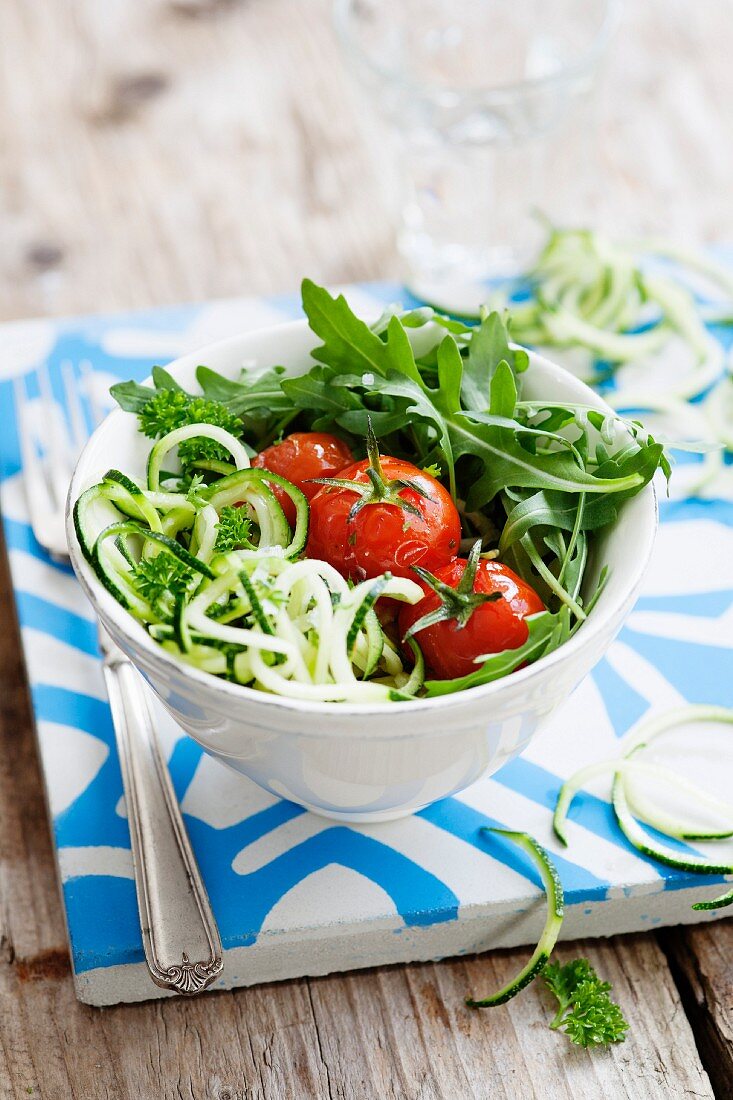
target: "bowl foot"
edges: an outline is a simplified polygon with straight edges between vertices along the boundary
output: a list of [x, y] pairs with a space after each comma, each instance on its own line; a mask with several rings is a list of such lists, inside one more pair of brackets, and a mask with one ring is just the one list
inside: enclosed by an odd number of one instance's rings
[[300, 802], [306, 809], [318, 816], [339, 822], [355, 824], [373, 824], [395, 820], [410, 816], [425, 807], [419, 806], [408, 809], [395, 809], [367, 812], [352, 812], [334, 811], [306, 803]]

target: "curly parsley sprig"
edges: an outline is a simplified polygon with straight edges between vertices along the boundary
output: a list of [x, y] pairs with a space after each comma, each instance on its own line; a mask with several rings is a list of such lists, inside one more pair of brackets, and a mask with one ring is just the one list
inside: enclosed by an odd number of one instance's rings
[[216, 543], [214, 549], [215, 553], [224, 553], [232, 550], [250, 546], [251, 520], [244, 508], [226, 505], [222, 508], [217, 527]]
[[143, 558], [134, 565], [133, 577], [139, 593], [154, 609], [164, 622], [169, 622], [173, 615], [176, 599], [184, 593], [194, 574], [190, 568], [182, 561], [168, 553], [159, 553], [155, 557]]
[[559, 1008], [549, 1027], [565, 1032], [572, 1042], [585, 1048], [621, 1042], [625, 1039], [629, 1026], [620, 1008], [608, 995], [611, 988], [609, 983], [600, 979], [587, 959], [579, 958], [564, 965], [557, 963], [548, 963], [541, 976], [559, 1003]]
[[178, 427], [190, 422], [187, 415], [191, 400], [190, 396], [182, 390], [159, 389], [153, 392], [144, 405], [139, 409], [138, 418], [140, 430], [147, 437], [157, 439]]
[[[220, 427], [228, 431], [237, 438], [242, 438], [243, 424], [240, 418], [234, 414], [222, 403], [205, 397], [191, 395], [180, 389], [161, 388], [155, 391], [137, 413], [141, 432], [150, 438], [159, 438], [178, 428], [195, 423], [205, 423]], [[179, 458], [183, 469], [186, 473], [206, 462], [220, 462], [228, 460], [228, 455], [220, 445], [212, 440], [199, 437], [182, 442], [179, 448]]]

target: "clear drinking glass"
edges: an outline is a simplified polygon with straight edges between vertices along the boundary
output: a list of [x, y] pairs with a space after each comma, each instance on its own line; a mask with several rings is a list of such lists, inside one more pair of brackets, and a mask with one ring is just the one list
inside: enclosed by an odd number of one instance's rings
[[455, 287], [518, 272], [533, 252], [541, 231], [531, 215], [536, 208], [554, 217], [576, 218], [594, 174], [589, 168], [592, 115], [589, 111], [597, 68], [615, 22], [616, 0], [335, 0], [335, 23], [351, 63], [377, 110], [390, 121], [406, 193], [399, 243], [413, 285]]

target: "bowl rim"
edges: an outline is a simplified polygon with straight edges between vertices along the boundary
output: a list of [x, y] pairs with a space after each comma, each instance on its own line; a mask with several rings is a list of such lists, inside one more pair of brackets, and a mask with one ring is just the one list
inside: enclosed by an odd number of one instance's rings
[[[373, 702], [320, 702], [282, 697], [228, 681], [184, 663], [158, 645], [141, 624], [106, 590], [82, 555], [73, 521], [73, 504], [80, 492], [92, 482], [87, 478], [82, 484], [81, 471], [85, 457], [95, 441], [118, 422], [122, 422], [131, 415], [118, 407], [111, 411], [90, 436], [77, 460], [67, 496], [65, 522], [70, 559], [77, 577], [95, 612], [112, 621], [122, 636], [129, 640], [131, 651], [143, 650], [151, 663], [185, 676], [210, 695], [220, 695], [221, 700], [270, 707], [282, 713], [293, 712], [327, 716], [383, 717], [389, 714], [434, 712], [440, 709], [453, 709], [499, 695], [509, 687], [531, 686], [554, 668], [570, 663], [616, 620], [624, 607], [637, 593], [653, 551], [658, 523], [658, 502], [653, 480], [644, 487], [640, 496], [648, 499], [650, 519], [646, 526], [645, 539], [634, 558], [634, 569], [626, 584], [601, 619], [590, 616], [577, 633], [551, 654], [490, 683], [431, 698]], [[165, 366], [175, 376], [176, 371], [204, 361], [206, 356], [241, 348], [242, 342], [301, 329], [310, 330], [306, 318], [257, 328], [220, 340], [180, 356]], [[552, 374], [568, 379], [588, 393], [589, 401], [602, 411], [615, 412], [599, 395], [569, 371], [530, 348], [526, 348], [531, 363], [538, 362]], [[149, 374], [142, 384], [152, 380]]]

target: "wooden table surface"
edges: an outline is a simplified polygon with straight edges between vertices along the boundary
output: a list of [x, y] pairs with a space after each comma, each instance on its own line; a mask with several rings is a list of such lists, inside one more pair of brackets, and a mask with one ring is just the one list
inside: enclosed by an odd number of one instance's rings
[[[125, 308], [207, 297], [291, 290], [302, 273], [332, 281], [395, 275], [394, 201], [378, 133], [349, 84], [330, 32], [327, 0], [63, 0], [2, 0], [0, 10], [0, 315], [4, 318]], [[547, 1029], [551, 1006], [539, 983], [503, 1009], [477, 1015], [462, 1006], [465, 992], [496, 987], [523, 963], [525, 952], [505, 952], [431, 965], [403, 966], [216, 994], [191, 1002], [177, 1000], [98, 1010], [75, 1002], [4, 556], [0, 594], [5, 612], [0, 643], [0, 1098], [233, 1100], [329, 1098], [427, 1100], [496, 1097], [733, 1097], [733, 923], [562, 946], [562, 959], [583, 951], [610, 981], [632, 1027], [627, 1042], [605, 1052], [586, 1054]], [[656, 230], [689, 240], [733, 240], [733, 6], [729, 0], [647, 0], [628, 6], [609, 63], [598, 129], [603, 178], [587, 213], [622, 230]]]

